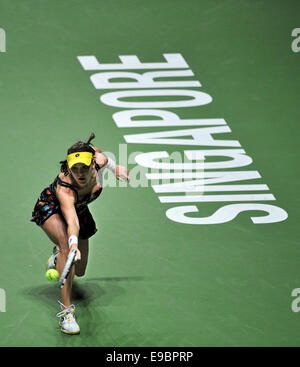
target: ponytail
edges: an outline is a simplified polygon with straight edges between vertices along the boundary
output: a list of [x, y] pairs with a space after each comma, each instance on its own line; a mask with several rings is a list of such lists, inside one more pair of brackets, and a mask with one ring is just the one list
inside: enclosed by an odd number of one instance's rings
[[95, 134], [92, 132], [87, 142], [85, 143], [89, 145], [90, 145], [90, 142], [95, 138]]

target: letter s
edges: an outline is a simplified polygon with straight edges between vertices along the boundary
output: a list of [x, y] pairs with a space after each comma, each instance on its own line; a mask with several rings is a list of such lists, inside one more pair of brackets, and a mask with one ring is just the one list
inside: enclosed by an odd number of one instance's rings
[[251, 217], [252, 222], [256, 224], [267, 223], [273, 223], [283, 221], [289, 216], [283, 209], [272, 205], [264, 204], [241, 204], [234, 204], [226, 205], [220, 208], [213, 214], [209, 217], [199, 218], [201, 217], [189, 217], [185, 216], [186, 213], [193, 212], [198, 212], [198, 208], [195, 206], [183, 206], [171, 208], [166, 211], [166, 215], [170, 220], [181, 223], [188, 224], [218, 224], [228, 222], [232, 220], [241, 212], [251, 210], [261, 210], [269, 213], [269, 215], [256, 217]]

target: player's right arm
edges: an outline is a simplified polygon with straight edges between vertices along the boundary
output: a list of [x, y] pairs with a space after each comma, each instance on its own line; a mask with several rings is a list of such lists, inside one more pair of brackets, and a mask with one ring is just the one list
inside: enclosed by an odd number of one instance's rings
[[[75, 207], [75, 196], [74, 191], [66, 187], [58, 186], [56, 192], [57, 197], [60, 203], [61, 210], [67, 224], [67, 228], [68, 238], [75, 235], [78, 239], [80, 227], [78, 218]], [[70, 249], [70, 253], [73, 249], [77, 249], [77, 260], [80, 260], [81, 256], [80, 257], [80, 252], [77, 245], [73, 244]]]

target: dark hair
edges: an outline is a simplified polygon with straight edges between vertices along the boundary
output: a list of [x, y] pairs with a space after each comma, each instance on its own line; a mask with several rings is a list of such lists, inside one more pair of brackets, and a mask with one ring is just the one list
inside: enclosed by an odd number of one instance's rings
[[[74, 144], [68, 149], [67, 154], [69, 154], [77, 152], [90, 152], [94, 155], [95, 154], [95, 150], [90, 146], [90, 142], [95, 138], [95, 134], [93, 133], [92, 132], [87, 142], [79, 141], [78, 142]], [[66, 160], [58, 162], [61, 164], [61, 172], [63, 172], [66, 177], [68, 174], [67, 160]]]

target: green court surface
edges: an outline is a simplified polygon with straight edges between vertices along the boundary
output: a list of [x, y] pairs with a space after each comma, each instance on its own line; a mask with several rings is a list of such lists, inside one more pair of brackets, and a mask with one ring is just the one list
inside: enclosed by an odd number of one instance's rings
[[[299, 205], [299, 94], [300, 53], [292, 49], [292, 31], [299, 26], [300, 2], [291, 0], [209, 0], [140, 0], [32, 1], [0, 0], [0, 26], [5, 32], [5, 52], [0, 52], [1, 189], [0, 346], [175, 346], [300, 346], [300, 317], [295, 289], [300, 287]], [[90, 255], [86, 276], [74, 280], [73, 299], [81, 332], [77, 337], [61, 334], [55, 315], [59, 310], [60, 289], [45, 279], [45, 265], [53, 246], [41, 229], [29, 221], [38, 195], [57, 175], [68, 148], [79, 140], [86, 140], [93, 130], [96, 136], [93, 143], [104, 151], [114, 153], [118, 162], [120, 149], [126, 149], [128, 158], [137, 152], [146, 153], [161, 151], [182, 153], [187, 150], [243, 149], [253, 162], [247, 166], [224, 171], [257, 171], [261, 178], [223, 183], [219, 185], [267, 185], [267, 190], [193, 193], [156, 193], [149, 180], [137, 175], [138, 165], [129, 159], [128, 168], [132, 170], [132, 183], [139, 179], [148, 185], [120, 184], [104, 187], [103, 194], [89, 206], [99, 230], [90, 240]], [[89, 77], [102, 70], [84, 70], [77, 56], [95, 56], [101, 64], [121, 64], [119, 56], [137, 56], [142, 63], [166, 63], [165, 54], [180, 54], [187, 64], [184, 70], [192, 70], [193, 76], [161, 77], [155, 81], [199, 81], [202, 86], [158, 88], [161, 90], [185, 90], [202, 92], [212, 97], [211, 103], [186, 107], [167, 107], [167, 101], [189, 101], [191, 97], [169, 96], [127, 97], [122, 101], [164, 102], [165, 106], [153, 108], [175, 113], [182, 119], [224, 119], [231, 132], [211, 134], [215, 140], [239, 141], [240, 147], [200, 145], [127, 142], [126, 135], [200, 128], [202, 126], [118, 127], [113, 118], [114, 113], [134, 109], [109, 105], [100, 100], [101, 95], [113, 92], [147, 90], [131, 87], [126, 88], [96, 89]], [[231, 220], [216, 224], [197, 224], [179, 223], [167, 217], [166, 211], [173, 207], [196, 206], [199, 212], [185, 214], [191, 218], [208, 217], [227, 204], [271, 204], [289, 215], [285, 220], [269, 223], [253, 223], [250, 217], [262, 217], [268, 214], [260, 210], [244, 211]], [[213, 195], [255, 195], [273, 195], [273, 200], [267, 200], [207, 201], [193, 202], [193, 197]], [[191, 202], [161, 203], [160, 196], [178, 196]], [[158, 69], [108, 70], [103, 71], [141, 73], [168, 70]], [[137, 82], [119, 75], [110, 82]], [[217, 157], [208, 157], [204, 162], [217, 162]], [[191, 136], [176, 137], [192, 140]]]

